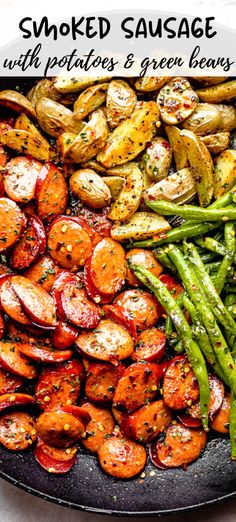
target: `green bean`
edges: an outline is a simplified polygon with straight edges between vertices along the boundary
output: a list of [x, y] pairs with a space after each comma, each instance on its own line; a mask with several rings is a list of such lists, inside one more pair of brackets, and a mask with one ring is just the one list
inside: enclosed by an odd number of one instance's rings
[[172, 271], [172, 272], [176, 272], [175, 266], [173, 264], [168, 257], [163, 248], [160, 247], [153, 250], [153, 253], [156, 259], [166, 268]]
[[232, 293], [233, 294], [229, 294], [225, 297], [224, 302], [225, 306], [227, 307], [232, 306], [236, 304], [236, 298], [234, 294]]
[[179, 341], [178, 343], [173, 346], [175, 352], [179, 354], [184, 352], [184, 346], [182, 341]]
[[171, 318], [182, 341], [191, 365], [198, 381], [200, 392], [200, 404], [202, 421], [204, 429], [208, 430], [208, 408], [210, 397], [210, 391], [207, 370], [204, 358], [198, 345], [192, 338], [190, 327], [183, 314], [178, 304], [162, 282], [147, 270], [140, 266], [132, 266], [135, 274], [141, 282], [147, 286], [155, 295], [160, 303], [165, 308], [166, 312]]
[[219, 295], [222, 292], [228, 275], [233, 263], [235, 255], [236, 248], [235, 239], [235, 229], [234, 224], [229, 222], [225, 224], [225, 228], [224, 230], [225, 236], [226, 252], [223, 259], [218, 271], [215, 281], [214, 285]]
[[226, 255], [227, 251], [227, 250], [224, 245], [214, 239], [215, 238], [209, 237], [203, 237], [205, 238], [200, 238], [195, 240], [195, 242], [197, 245], [210, 251], [223, 256]]
[[236, 460], [236, 396], [231, 391], [230, 411], [229, 431], [230, 435], [231, 451], [231, 456], [233, 460]]
[[187, 239], [203, 235], [221, 226], [221, 223], [212, 222], [210, 223], [198, 223], [193, 224], [191, 223], [187, 225], [185, 224], [177, 228], [175, 228], [167, 232], [164, 237], [160, 237], [160, 239], [156, 240], [150, 239], [141, 241], [133, 242], [131, 247], [141, 247], [150, 248], [165, 245], [171, 243], [180, 241], [184, 239]]
[[189, 220], [194, 220], [198, 222], [215, 222], [220, 221], [224, 222], [230, 220], [236, 220], [236, 208], [212, 209], [206, 208], [202, 208], [192, 205], [179, 205], [163, 200], [158, 200], [156, 201], [147, 201], [146, 203], [151, 209], [160, 214], [168, 216], [175, 215], [185, 218]]
[[189, 257], [190, 262], [194, 268], [194, 270], [198, 279], [201, 283], [203, 291], [212, 309], [214, 314], [217, 319], [222, 325], [227, 330], [234, 335], [236, 335], [236, 324], [235, 322], [225, 307], [213, 284], [209, 275], [207, 272], [195, 247], [192, 243], [184, 243], [185, 252]]
[[201, 285], [190, 263], [184, 257], [175, 245], [170, 245], [169, 250], [169, 255], [172, 261], [175, 265], [187, 291], [191, 300], [200, 314], [202, 324], [203, 324], [209, 336], [213, 349], [213, 354], [211, 364], [215, 369], [215, 363], [217, 360], [223, 372], [222, 379], [229, 384], [232, 389], [236, 391], [236, 368], [229, 349], [206, 298]]
[[213, 272], [217, 272], [221, 263], [219, 262], [221, 261], [215, 261], [217, 262], [213, 262], [211, 263], [205, 264], [205, 268], [207, 271], [207, 272], [211, 274]]
[[170, 337], [173, 330], [173, 325], [171, 317], [169, 315], [166, 317], [165, 328], [165, 333], [167, 338], [169, 338]]
[[207, 263], [214, 261], [215, 261], [216, 257], [217, 258], [216, 254], [212, 252], [210, 252], [206, 253], [200, 254], [201, 259], [204, 264]]

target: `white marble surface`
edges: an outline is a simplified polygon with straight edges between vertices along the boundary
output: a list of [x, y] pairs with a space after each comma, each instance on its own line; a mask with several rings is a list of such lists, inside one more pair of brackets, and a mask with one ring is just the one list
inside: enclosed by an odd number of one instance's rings
[[[0, 522], [55, 522], [59, 521], [64, 522], [108, 522], [115, 521], [112, 517], [97, 516], [79, 512], [58, 506], [32, 496], [0, 479]], [[156, 8], [191, 13], [204, 15], [205, 11], [214, 15], [214, 11], [221, 15], [221, 22], [232, 26], [232, 20], [236, 21], [236, 0], [177, 0], [165, 0], [164, 5], [156, 0], [145, 0], [146, 9]], [[78, 0], [68, 0], [64, 2], [41, 0], [37, 3], [30, 0], [0, 0], [0, 28], [11, 34], [12, 28], [9, 24], [5, 22], [5, 16], [12, 12], [13, 18], [19, 13], [18, 19], [33, 13], [43, 16], [47, 12], [48, 5], [52, 11], [57, 2], [56, 12], [60, 18], [76, 13], [76, 6], [78, 6]], [[236, 499], [189, 514], [162, 518], [163, 522], [188, 522], [191, 518], [191, 522], [236, 522]], [[86, 7], [88, 12], [95, 9], [127, 8], [140, 8], [144, 5], [137, 0], [120, 0], [118, 4], [109, 0], [87, 0]], [[131, 520], [123, 517], [122, 522]]]

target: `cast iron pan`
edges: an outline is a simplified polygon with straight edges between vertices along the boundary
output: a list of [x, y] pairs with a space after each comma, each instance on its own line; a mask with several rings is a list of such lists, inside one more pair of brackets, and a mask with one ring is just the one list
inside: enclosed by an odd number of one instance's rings
[[[173, 514], [211, 504], [236, 495], [236, 464], [230, 460], [230, 445], [228, 439], [212, 435], [209, 441], [203, 455], [185, 471], [181, 469], [163, 471], [155, 468], [149, 462], [146, 468], [146, 477], [142, 481], [140, 477], [127, 481], [118, 481], [104, 474], [98, 466], [96, 457], [90, 455], [85, 452], [79, 455], [77, 463], [68, 474], [61, 477], [50, 475], [39, 466], [35, 460], [32, 452], [14, 454], [0, 447], [0, 476], [21, 488], [33, 494], [65, 506], [87, 511], [106, 514], [138, 516], [152, 516]], [[0, 89], [19, 87], [22, 92], [30, 88], [36, 78], [0, 78]]]

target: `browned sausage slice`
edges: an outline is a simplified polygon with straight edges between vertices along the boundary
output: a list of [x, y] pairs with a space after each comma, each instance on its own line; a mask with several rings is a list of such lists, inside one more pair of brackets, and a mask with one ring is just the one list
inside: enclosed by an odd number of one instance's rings
[[80, 352], [87, 356], [104, 361], [110, 362], [117, 365], [119, 360], [123, 360], [132, 355], [133, 349], [133, 340], [125, 328], [109, 320], [101, 320], [97, 327], [93, 331], [80, 334], [77, 339], [76, 344]]
[[165, 334], [160, 330], [154, 327], [149, 329], [148, 329], [141, 332], [138, 338], [135, 346], [135, 350], [132, 356], [133, 361], [137, 361], [144, 360], [150, 362], [159, 362], [163, 357], [165, 352], [166, 338]]
[[52, 334], [51, 339], [52, 345], [58, 350], [64, 350], [72, 346], [75, 342], [78, 336], [78, 330], [73, 326], [62, 321], [58, 321], [58, 322]]
[[35, 378], [37, 374], [36, 369], [33, 365], [31, 360], [30, 362], [25, 356], [23, 356], [20, 352], [16, 343], [8, 341], [0, 341], [0, 364], [8, 371], [14, 374], [18, 375], [27, 379], [31, 379]]
[[101, 317], [101, 312], [99, 307], [93, 302], [88, 299], [85, 290], [81, 288], [81, 284], [73, 281], [67, 283], [61, 293], [60, 300], [61, 298], [61, 305], [65, 315], [65, 318], [71, 323], [78, 327], [88, 329], [95, 328], [98, 324]]
[[31, 405], [35, 403], [35, 398], [30, 395], [22, 393], [13, 393], [15, 394], [9, 393], [7, 393], [0, 396], [0, 412], [1, 412], [8, 408], [13, 407], [20, 406]]
[[229, 432], [229, 425], [230, 405], [230, 394], [226, 393], [223, 400], [220, 410], [216, 413], [211, 424], [211, 428], [216, 431], [220, 433], [225, 433], [225, 434]]
[[89, 365], [88, 372], [88, 376], [86, 380], [85, 393], [89, 400], [93, 401], [92, 402], [105, 404], [109, 403], [113, 400], [115, 389], [117, 385], [118, 381], [122, 376], [124, 372], [125, 368], [121, 363], [116, 367], [109, 363], [93, 363]]
[[46, 246], [46, 236], [45, 231], [43, 225], [41, 221], [38, 217], [32, 215], [28, 216], [27, 223], [27, 227], [21, 240], [16, 244], [11, 253], [10, 259], [10, 263], [13, 269], [17, 270], [21, 270], [26, 268], [36, 260], [38, 256], [43, 254], [45, 250]]
[[158, 317], [155, 300], [151, 294], [145, 291], [138, 289], [134, 289], [130, 290], [127, 290], [118, 295], [114, 300], [114, 304], [116, 304], [120, 307], [123, 312], [133, 319], [138, 330], [145, 330], [154, 326], [157, 321]]
[[[209, 415], [211, 419], [219, 410], [221, 408], [224, 396], [224, 385], [215, 375], [209, 374], [208, 379], [209, 379], [210, 391]], [[201, 419], [200, 405], [200, 401], [191, 406], [188, 410], [189, 415], [195, 419]]]
[[145, 406], [131, 414], [127, 415], [123, 421], [121, 421], [120, 428], [124, 435], [132, 440], [135, 440], [142, 443], [147, 443], [153, 441], [162, 432], [163, 432], [173, 419], [173, 415], [170, 409], [165, 404], [163, 400], [159, 400]]
[[126, 272], [126, 268], [125, 253], [123, 247], [117, 242], [109, 238], [104, 238], [97, 244], [92, 253], [90, 261], [90, 273], [92, 281], [98, 292], [102, 294], [114, 294], [120, 290], [125, 282]]
[[119, 479], [126, 479], [134, 477], [144, 469], [146, 462], [146, 452], [143, 446], [127, 439], [113, 436], [106, 440], [105, 440], [98, 450], [98, 456], [99, 462], [103, 470], [108, 474]]
[[23, 310], [20, 302], [15, 292], [11, 283], [11, 278], [6, 279], [1, 285], [0, 290], [0, 299], [1, 305], [5, 313], [12, 319], [22, 324], [26, 325], [30, 325], [30, 320], [26, 315]]
[[17, 156], [9, 161], [6, 166], [4, 174], [4, 184], [5, 190], [10, 199], [17, 202], [22, 203], [26, 203], [35, 197], [35, 190], [37, 178], [44, 164], [30, 157], [22, 156]]
[[35, 193], [36, 191], [36, 198], [39, 216], [43, 219], [51, 219], [56, 216], [63, 214], [66, 209], [68, 197], [68, 190], [65, 178], [61, 171], [52, 163], [48, 163], [43, 166], [37, 178]]
[[47, 444], [55, 447], [62, 448], [66, 448], [72, 445], [80, 439], [85, 436], [85, 429], [83, 424], [77, 418], [70, 414], [59, 411], [46, 411], [41, 414], [38, 418], [36, 424], [37, 435]]
[[2, 368], [0, 368], [0, 395], [8, 393], [12, 393], [16, 391], [20, 388], [21, 388], [23, 384], [23, 380], [21, 377], [13, 375], [7, 371]]
[[91, 415], [91, 419], [86, 428], [86, 438], [82, 439], [82, 443], [84, 447], [93, 453], [97, 452], [99, 448], [106, 438], [111, 435], [115, 426], [114, 420], [111, 414], [108, 410], [95, 406], [88, 402], [83, 403], [83, 408]]
[[80, 393], [81, 383], [84, 377], [84, 370], [82, 365], [78, 360], [73, 360], [63, 364], [50, 368], [46, 368], [40, 375], [35, 390], [36, 399], [41, 408], [45, 410], [57, 408], [66, 404], [74, 404], [78, 398]]
[[133, 412], [148, 402], [153, 400], [157, 392], [160, 375], [160, 371], [158, 365], [154, 363], [143, 363], [139, 362], [133, 364], [126, 369], [123, 376], [119, 381], [116, 388], [114, 396], [114, 406], [122, 411]]
[[23, 308], [26, 313], [31, 319], [34, 322], [39, 325], [52, 327], [56, 325], [56, 310], [54, 301], [52, 297], [42, 288], [38, 285], [32, 282], [26, 278], [22, 276], [12, 276], [11, 281], [14, 290], [18, 297]]
[[166, 441], [157, 443], [157, 454], [160, 461], [165, 467], [172, 468], [183, 466], [189, 464], [198, 458], [205, 447], [206, 443], [206, 432], [203, 430], [192, 430], [183, 426], [182, 424], [174, 424], [167, 428], [165, 440]]
[[43, 441], [39, 440], [34, 451], [35, 457], [40, 466], [50, 473], [63, 474], [69, 471], [74, 464], [76, 460], [77, 448], [74, 447], [65, 449], [53, 448], [52, 446], [46, 445]]
[[23, 451], [29, 448], [33, 443], [36, 439], [36, 434], [35, 423], [32, 417], [28, 413], [20, 412], [11, 412], [0, 417], [0, 443], [9, 450], [16, 451]]
[[[151, 251], [139, 248], [135, 248], [128, 251], [126, 255], [126, 259], [128, 264], [128, 267], [131, 262], [135, 265], [140, 265], [149, 270], [154, 276], [158, 277], [162, 273], [163, 269], [162, 265], [157, 261]], [[128, 268], [127, 273], [127, 284], [130, 286], [140, 287], [140, 282], [134, 274], [132, 270]]]
[[22, 212], [16, 203], [8, 198], [2, 197], [0, 200], [0, 252], [2, 252], [10, 247], [15, 244], [22, 231], [22, 227], [24, 226], [24, 216]]
[[56, 266], [53, 260], [48, 256], [44, 256], [38, 260], [35, 264], [31, 266], [25, 271], [24, 275], [33, 282], [38, 284], [48, 292], [51, 292], [57, 274], [59, 270]]
[[18, 347], [19, 351], [30, 359], [31, 359], [37, 362], [46, 363], [61, 363], [66, 361], [72, 357], [74, 351], [70, 350], [56, 351], [51, 349], [47, 346], [39, 346], [31, 344], [19, 344]]
[[197, 380], [186, 357], [178, 356], [173, 359], [173, 360], [167, 369], [165, 373], [163, 384], [163, 397], [166, 404], [171, 408], [176, 410], [185, 408], [198, 399], [199, 393], [199, 389]]
[[92, 242], [86, 229], [84, 228], [75, 220], [66, 216], [62, 216], [54, 221], [51, 225], [48, 236], [48, 247], [51, 256], [60, 267], [75, 271], [82, 267], [92, 251]]

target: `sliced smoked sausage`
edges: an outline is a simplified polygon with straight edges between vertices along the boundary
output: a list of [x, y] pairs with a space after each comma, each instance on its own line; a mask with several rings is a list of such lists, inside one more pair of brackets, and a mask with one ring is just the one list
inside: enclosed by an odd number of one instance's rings
[[86, 229], [81, 226], [77, 220], [64, 216], [62, 216], [54, 221], [51, 225], [48, 236], [48, 249], [51, 256], [58, 265], [63, 268], [75, 271], [82, 267], [92, 251], [92, 242]]
[[80, 393], [81, 383], [84, 377], [84, 370], [82, 364], [75, 359], [64, 364], [58, 365], [53, 368], [52, 367], [44, 369], [40, 375], [35, 389], [35, 393], [37, 401], [41, 408], [45, 410], [58, 408], [62, 405], [75, 403], [78, 398]]
[[155, 439], [162, 432], [163, 432], [173, 419], [173, 415], [170, 409], [165, 404], [163, 400], [159, 400], [144, 406], [138, 410], [126, 416], [126, 418], [121, 422], [120, 427], [121, 431], [129, 438], [145, 444]]
[[24, 216], [21, 210], [15, 202], [7, 198], [3, 197], [0, 200], [0, 252], [2, 252], [15, 244], [21, 233], [24, 225]]
[[84, 436], [85, 436], [85, 429], [83, 423], [73, 415], [64, 412], [58, 411], [44, 411], [38, 418], [36, 423], [36, 427], [37, 435], [47, 444], [60, 448], [66, 448], [72, 445]]
[[124, 374], [118, 382], [115, 392], [114, 397], [113, 405], [120, 410], [130, 412], [135, 411], [149, 401], [153, 400], [157, 392], [160, 376], [160, 372], [157, 364], [153, 363], [145, 363], [139, 362], [131, 365], [125, 370]]
[[127, 439], [113, 436], [106, 440], [105, 440], [98, 450], [98, 456], [99, 462], [102, 468], [107, 474], [120, 479], [128, 479], [133, 477], [142, 471], [146, 463], [146, 452], [143, 446]]
[[159, 460], [165, 467], [172, 468], [183, 466], [189, 464], [198, 458], [205, 447], [206, 443], [206, 432], [202, 429], [199, 430], [195, 429], [190, 429], [178, 423], [170, 426], [167, 430], [164, 442], [157, 443], [157, 453]]
[[117, 242], [110, 238], [103, 238], [96, 246], [93, 250], [90, 261], [90, 273], [92, 281], [95, 287], [100, 294], [110, 295], [114, 294], [120, 290], [125, 281], [126, 273], [126, 268], [125, 253], [123, 247]]
[[166, 404], [171, 408], [176, 410], [185, 408], [197, 400], [199, 395], [199, 389], [197, 380], [186, 357], [178, 356], [172, 360], [165, 373], [163, 384], [163, 397]]
[[21, 412], [10, 412], [12, 413], [5, 414], [0, 417], [0, 442], [3, 446], [9, 450], [16, 451], [23, 451], [29, 448], [33, 443], [36, 439], [36, 432], [34, 419], [27, 413]]
[[84, 447], [93, 453], [96, 453], [101, 445], [112, 433], [115, 426], [114, 420], [110, 412], [107, 410], [94, 405], [88, 402], [82, 404], [83, 408], [90, 414], [91, 418], [90, 422], [86, 425], [86, 438], [82, 439], [82, 443]]
[[143, 290], [137, 289], [133, 289], [131, 290], [127, 290], [118, 295], [114, 300], [114, 304], [118, 305], [121, 309], [128, 317], [132, 318], [138, 330], [145, 330], [154, 326], [157, 321], [158, 317], [155, 300], [151, 294]]

